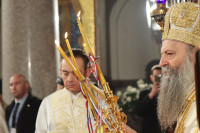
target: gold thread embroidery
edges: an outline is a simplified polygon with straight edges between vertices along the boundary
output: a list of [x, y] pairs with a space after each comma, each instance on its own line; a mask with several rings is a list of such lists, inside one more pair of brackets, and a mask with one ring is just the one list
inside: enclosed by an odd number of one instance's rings
[[197, 18], [198, 14], [198, 9], [199, 11], [198, 7], [195, 6], [195, 4], [187, 3], [183, 3], [185, 4], [178, 4], [176, 9], [175, 7], [172, 15], [173, 21], [171, 22], [177, 26], [185, 28], [190, 27], [193, 25]]
[[85, 104], [85, 99], [82, 97], [81, 96], [76, 99], [76, 102], [74, 102], [73, 107], [70, 98], [70, 94], [66, 89], [64, 93], [63, 89], [62, 91], [57, 92], [52, 95], [52, 103], [53, 113], [54, 123], [56, 131], [66, 131], [79, 130], [77, 129], [84, 130], [82, 129], [87, 130], [87, 120], [86, 122], [87, 116]]
[[180, 112], [178, 120], [179, 122], [178, 121], [177, 126], [175, 130], [175, 133], [182, 133], [183, 132], [183, 128], [186, 120], [189, 114], [190, 109], [193, 102], [194, 102], [195, 96], [195, 91], [193, 90], [188, 96], [186, 99], [184, 107], [182, 109], [181, 114]]
[[185, 2], [183, 3], [175, 4], [170, 8], [165, 17], [165, 22], [164, 31], [163, 35], [162, 40], [168, 39], [173, 40], [175, 40], [187, 43], [191, 45], [198, 46], [200, 45], [200, 26], [199, 9], [199, 5], [189, 2]]
[[194, 29], [193, 34], [195, 34], [199, 36], [200, 36], [200, 21], [198, 21]]
[[167, 38], [166, 39], [174, 40], [178, 40], [182, 42], [184, 42], [191, 45], [196, 46], [198, 46], [200, 43], [200, 36], [195, 35], [189, 32], [188, 32], [181, 30], [175, 29], [171, 29], [168, 34]]

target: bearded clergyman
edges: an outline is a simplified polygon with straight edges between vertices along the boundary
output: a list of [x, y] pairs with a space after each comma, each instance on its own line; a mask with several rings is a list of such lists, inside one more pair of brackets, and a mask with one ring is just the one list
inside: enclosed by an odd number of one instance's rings
[[175, 127], [174, 133], [195, 133], [200, 132], [198, 125], [197, 119], [196, 106], [195, 81], [194, 74], [194, 65], [196, 60], [195, 57], [196, 53], [199, 49], [200, 43], [200, 5], [196, 3], [187, 2], [183, 2], [172, 6], [167, 13], [165, 17], [165, 22], [164, 31], [162, 39], [161, 57], [160, 64], [162, 68], [163, 76], [161, 81], [161, 85], [160, 92], [158, 99], [158, 115], [160, 123], [162, 129], [165, 130], [169, 127]]

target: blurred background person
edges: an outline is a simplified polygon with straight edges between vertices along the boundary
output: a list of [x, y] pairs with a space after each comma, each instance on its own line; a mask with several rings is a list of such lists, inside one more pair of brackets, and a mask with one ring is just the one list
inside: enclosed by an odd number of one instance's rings
[[41, 100], [31, 94], [30, 90], [31, 90], [30, 84], [24, 76], [20, 74], [14, 74], [10, 79], [10, 83], [9, 81], [10, 86], [10, 90], [13, 96], [14, 96], [14, 100], [12, 102], [6, 109], [6, 119], [8, 124], [9, 130], [12, 133], [34, 133], [35, 129], [35, 126], [36, 118], [41, 101]]
[[157, 113], [157, 100], [158, 94], [160, 90], [160, 82], [162, 71], [161, 67], [158, 65], [154, 65], [151, 69], [151, 73], [150, 78], [153, 84], [152, 88], [150, 88], [143, 90], [140, 94], [140, 95], [136, 110], [137, 115], [143, 119], [142, 122], [142, 133], [161, 133], [161, 130], [159, 124]]
[[64, 84], [62, 78], [60, 77], [59, 76], [56, 80], [57, 86], [56, 90], [60, 90], [64, 88]]

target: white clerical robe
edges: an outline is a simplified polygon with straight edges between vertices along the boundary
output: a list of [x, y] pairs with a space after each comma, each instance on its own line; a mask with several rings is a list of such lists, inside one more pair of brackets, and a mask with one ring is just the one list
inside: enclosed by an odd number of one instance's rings
[[198, 125], [197, 119], [196, 104], [196, 97], [194, 83], [190, 88], [189, 93], [188, 91], [188, 95], [182, 110], [179, 116], [177, 121], [177, 125], [175, 131], [175, 133], [200, 133], [200, 131]]
[[8, 133], [8, 129], [5, 118], [5, 113], [3, 108], [1, 104], [0, 105], [0, 133]]
[[[86, 99], [81, 95], [83, 94], [79, 94], [76, 99], [73, 100], [73, 105], [72, 102], [71, 94], [65, 87], [64, 89], [57, 91], [50, 95], [45, 98], [44, 99], [41, 104], [38, 114], [36, 124], [36, 133], [88, 133], [87, 120], [87, 116]], [[93, 122], [93, 118], [91, 115], [92, 119], [92, 123], [95, 123]]]

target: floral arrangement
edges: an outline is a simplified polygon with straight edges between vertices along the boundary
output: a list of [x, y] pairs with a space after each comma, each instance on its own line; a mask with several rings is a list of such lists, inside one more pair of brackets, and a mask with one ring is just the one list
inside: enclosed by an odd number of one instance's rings
[[121, 110], [128, 112], [132, 114], [134, 113], [137, 101], [139, 98], [140, 92], [144, 89], [152, 86], [152, 84], [148, 84], [146, 83], [141, 79], [140, 78], [137, 82], [137, 88], [130, 85], [128, 86], [127, 87], [124, 91], [119, 90], [116, 94], [119, 98], [118, 103], [119, 107], [123, 109]]

